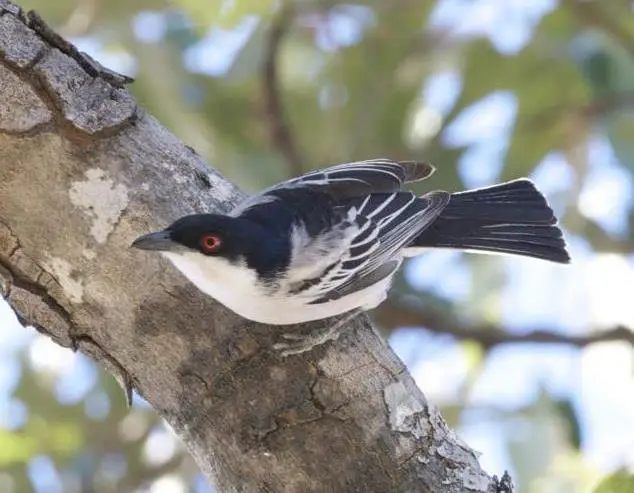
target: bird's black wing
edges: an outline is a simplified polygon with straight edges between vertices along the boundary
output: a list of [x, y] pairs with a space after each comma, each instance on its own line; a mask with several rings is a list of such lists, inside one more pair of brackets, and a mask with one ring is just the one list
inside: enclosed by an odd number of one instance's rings
[[312, 304], [323, 303], [357, 292], [376, 283], [393, 274], [400, 264], [399, 251], [407, 245], [435, 220], [449, 202], [450, 193], [444, 192], [432, 192], [420, 198], [409, 192], [373, 194], [363, 199], [353, 200], [341, 207], [348, 207], [347, 213], [349, 221], [355, 225], [354, 234], [346, 250], [334, 267], [328, 270], [320, 281], [304, 293], [313, 297]]
[[288, 180], [268, 188], [249, 198], [233, 211], [231, 215], [238, 215], [248, 208], [277, 199], [280, 191], [292, 189], [305, 188], [326, 194], [330, 199], [337, 201], [365, 196], [374, 193], [386, 193], [399, 191], [405, 183], [417, 181], [427, 178], [433, 173], [435, 167], [426, 163], [411, 161], [397, 161], [386, 159], [374, 159], [342, 164], [319, 170]]
[[339, 195], [343, 194], [349, 197], [353, 197], [375, 193], [399, 191], [405, 183], [417, 181], [427, 178], [433, 173], [434, 167], [427, 163], [411, 161], [397, 161], [386, 159], [373, 159], [336, 165], [322, 170], [317, 170], [281, 183], [273, 188], [284, 188], [300, 186], [323, 187], [336, 190]]

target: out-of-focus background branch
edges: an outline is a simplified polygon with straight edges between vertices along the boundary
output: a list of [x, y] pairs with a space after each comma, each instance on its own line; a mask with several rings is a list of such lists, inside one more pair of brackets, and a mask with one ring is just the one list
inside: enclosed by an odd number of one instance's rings
[[458, 340], [477, 342], [484, 350], [489, 350], [498, 345], [520, 343], [562, 344], [582, 348], [589, 345], [602, 342], [623, 341], [634, 347], [634, 332], [629, 328], [623, 325], [583, 334], [565, 334], [548, 329], [534, 328], [522, 333], [513, 333], [492, 325], [476, 325], [456, 318], [450, 314], [446, 314], [412, 302], [401, 301], [394, 296], [376, 309], [374, 319], [382, 327], [391, 330], [401, 327], [421, 327], [430, 333], [447, 335]]
[[[533, 178], [561, 217], [575, 262], [565, 268], [531, 260], [435, 251], [407, 263], [390, 299], [372, 314], [381, 330], [431, 400], [470, 446], [482, 451], [481, 464], [490, 471], [510, 470], [521, 492], [634, 491], [631, 469], [634, 465], [634, 306], [631, 293], [634, 285], [634, 14], [630, 1], [514, 0], [365, 1], [353, 3], [327, 1], [207, 0], [23, 0], [22, 7], [35, 8], [44, 19], [103, 64], [137, 78], [130, 88], [141, 104], [239, 186], [252, 191], [299, 173], [330, 164], [378, 156], [431, 161], [438, 173], [414, 188], [421, 192], [434, 188], [456, 190], [524, 176]], [[58, 347], [32, 330], [20, 329], [10, 309], [0, 304], [0, 492], [208, 492], [209, 488], [181, 447], [139, 397], [129, 413], [114, 381], [81, 356]]]
[[303, 174], [303, 166], [301, 157], [285, 114], [282, 99], [282, 90], [280, 86], [280, 80], [278, 67], [281, 47], [286, 32], [290, 27], [293, 17], [290, 4], [285, 4], [271, 24], [266, 54], [264, 59], [262, 79], [264, 108], [266, 124], [269, 128], [273, 148], [278, 150], [280, 154], [287, 162], [290, 174], [294, 176]]

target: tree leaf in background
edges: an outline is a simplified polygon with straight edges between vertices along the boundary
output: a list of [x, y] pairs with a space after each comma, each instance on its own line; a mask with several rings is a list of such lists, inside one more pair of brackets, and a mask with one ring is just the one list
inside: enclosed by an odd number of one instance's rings
[[[462, 72], [464, 79], [462, 92], [452, 113], [455, 117], [474, 102], [481, 99], [495, 90], [507, 90], [512, 92], [518, 102], [517, 115], [506, 156], [500, 180], [506, 180], [530, 174], [531, 170], [552, 150], [560, 148], [564, 142], [575, 140], [584, 141], [587, 135], [580, 126], [581, 133], [570, 135], [570, 119], [571, 111], [583, 109], [589, 100], [588, 90], [584, 80], [575, 64], [553, 50], [546, 49], [538, 42], [529, 44], [515, 56], [501, 55], [487, 39], [472, 42], [465, 52]], [[538, 29], [535, 35], [537, 40], [549, 34], [541, 31], [555, 28], [552, 22], [546, 22], [543, 29]], [[560, 87], [566, 87], [566, 92], [561, 92]]]
[[[119, 24], [122, 19], [129, 21], [132, 16], [143, 11], [156, 11], [169, 8], [169, 0], [110, 0], [106, 2], [91, 0], [25, 0], [18, 3], [26, 10], [34, 9], [51, 25], [58, 26], [64, 31], [64, 26], [73, 28], [68, 23], [77, 22], [83, 25], [85, 30], [91, 26], [110, 24]], [[74, 19], [73, 16], [82, 16], [82, 19]]]
[[535, 402], [516, 417], [512, 418], [508, 424], [515, 431], [506, 438], [508, 450], [513, 462], [516, 473], [515, 478], [520, 487], [520, 491], [528, 492], [553, 493], [575, 493], [582, 490], [584, 483], [584, 478], [567, 477], [562, 474], [560, 478], [556, 473], [556, 463], [558, 458], [569, 453], [570, 447], [565, 431], [561, 428], [561, 417], [558, 412], [556, 403], [543, 387]]
[[3, 471], [8, 467], [16, 463], [20, 464], [28, 461], [30, 457], [38, 453], [38, 449], [35, 437], [30, 436], [22, 433], [16, 433], [6, 430], [0, 429], [0, 467]]
[[[314, 138], [315, 132], [327, 143], [327, 150], [333, 145], [346, 146], [337, 150], [337, 156], [331, 151], [328, 159], [333, 162], [340, 162], [367, 157], [384, 156], [407, 157], [408, 151], [403, 142], [406, 120], [410, 108], [419, 92], [425, 76], [424, 64], [419, 63], [409, 49], [420, 37], [420, 33], [432, 5], [425, 2], [407, 2], [403, 8], [394, 8], [387, 5], [371, 9], [342, 10], [331, 14], [337, 20], [350, 24], [347, 37], [337, 36], [336, 24], [327, 24], [327, 17], [321, 26], [324, 38], [329, 35], [334, 38], [330, 41], [322, 41], [326, 47], [324, 68], [317, 78], [318, 85], [312, 112], [322, 112], [319, 121], [298, 118], [294, 120], [303, 142]], [[327, 89], [332, 94], [341, 93], [341, 99], [333, 104], [320, 99]], [[304, 108], [295, 103], [291, 96], [288, 109], [299, 116]], [[398, 32], [391, 29], [392, 25], [399, 25]]]
[[631, 493], [634, 489], [634, 475], [625, 470], [621, 470], [614, 473], [606, 478], [594, 489], [594, 493]]
[[607, 95], [614, 91], [614, 76], [615, 78], [613, 59], [608, 54], [603, 51], [594, 51], [586, 56], [583, 60], [581, 66], [596, 94], [599, 97]]
[[262, 72], [262, 66], [265, 61], [265, 57], [268, 51], [268, 41], [270, 36], [271, 24], [265, 19], [259, 18], [255, 23], [255, 27], [246, 41], [236, 54], [231, 65], [224, 76], [224, 79], [229, 82], [242, 80], [251, 77], [258, 77]]
[[553, 399], [554, 403], [557, 407], [560, 415], [566, 423], [569, 430], [570, 443], [576, 450], [580, 450], [582, 445], [582, 429], [579, 421], [578, 410], [570, 399], [562, 398], [557, 399]]
[[586, 55], [581, 62], [581, 66], [589, 82], [597, 100], [595, 112], [599, 118], [598, 122], [602, 127], [612, 146], [617, 157], [624, 166], [634, 173], [634, 145], [632, 137], [634, 133], [634, 112], [631, 108], [631, 104], [634, 100], [634, 65], [632, 61], [632, 55], [621, 45], [606, 35], [596, 33], [587, 40]]
[[630, 109], [625, 105], [623, 108], [617, 109], [603, 119], [603, 128], [608, 138], [616, 156], [620, 163], [634, 175], [634, 159], [631, 158], [634, 156], [634, 139], [631, 137], [634, 136], [634, 110]]
[[216, 0], [211, 2], [207, 0], [174, 0], [173, 4], [183, 9], [194, 23], [199, 32], [205, 32], [213, 26], [214, 28], [227, 29], [233, 28], [247, 16], [269, 17], [274, 13], [277, 2], [270, 0]]

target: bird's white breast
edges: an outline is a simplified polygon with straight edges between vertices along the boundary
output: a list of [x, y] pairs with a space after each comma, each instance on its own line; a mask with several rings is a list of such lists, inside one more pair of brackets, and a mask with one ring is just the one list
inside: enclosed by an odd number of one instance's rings
[[258, 281], [256, 273], [220, 257], [208, 257], [192, 252], [163, 252], [164, 256], [186, 277], [203, 292], [244, 318], [258, 322], [275, 325], [283, 325], [299, 323], [322, 319], [342, 314], [356, 308], [372, 309], [384, 300], [391, 283], [390, 277], [375, 285], [347, 296], [322, 304], [311, 305], [306, 303], [311, 299], [288, 296], [284, 289], [272, 290]]

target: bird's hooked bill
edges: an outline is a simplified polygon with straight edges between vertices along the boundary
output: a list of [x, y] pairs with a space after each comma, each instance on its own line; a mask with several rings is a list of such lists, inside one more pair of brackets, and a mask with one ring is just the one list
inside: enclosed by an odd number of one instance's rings
[[169, 231], [159, 231], [144, 235], [136, 239], [131, 245], [131, 247], [143, 250], [164, 251], [173, 250], [177, 245], [171, 238]]

